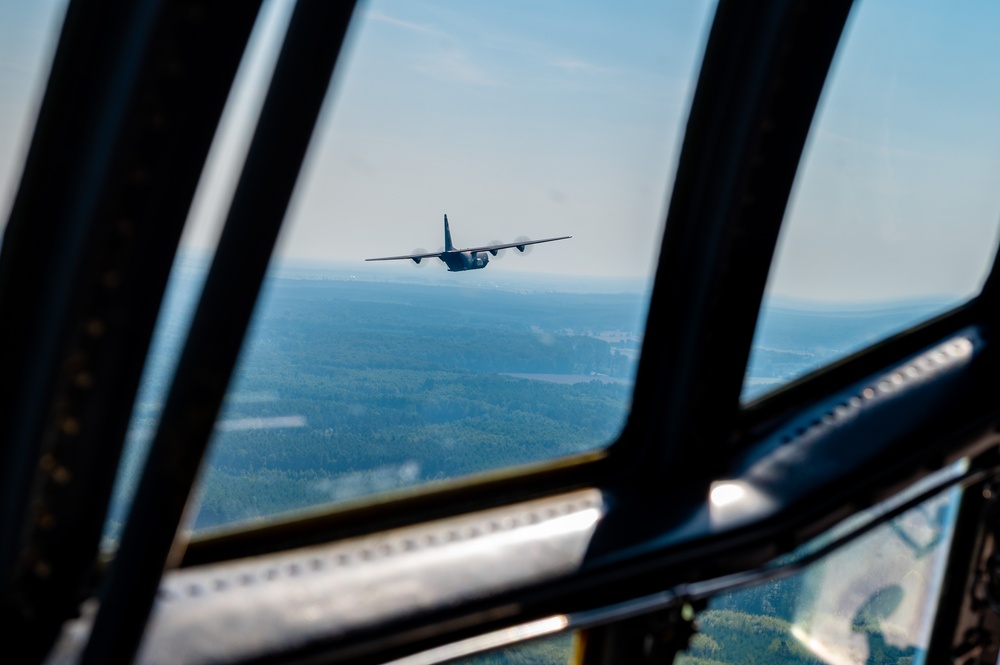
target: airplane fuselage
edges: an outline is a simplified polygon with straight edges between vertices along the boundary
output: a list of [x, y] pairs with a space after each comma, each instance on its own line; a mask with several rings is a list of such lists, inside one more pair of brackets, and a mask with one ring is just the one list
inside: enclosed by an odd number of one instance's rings
[[449, 271], [455, 272], [480, 269], [485, 268], [489, 262], [489, 255], [485, 252], [475, 252], [471, 253], [452, 250], [441, 254], [440, 258], [447, 266]]

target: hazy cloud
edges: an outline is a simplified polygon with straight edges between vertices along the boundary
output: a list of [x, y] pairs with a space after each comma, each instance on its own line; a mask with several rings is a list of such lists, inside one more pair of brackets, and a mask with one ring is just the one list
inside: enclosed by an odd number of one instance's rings
[[590, 74], [605, 74], [615, 72], [614, 68], [603, 66], [577, 58], [563, 57], [555, 60], [550, 63], [553, 66], [567, 71], [580, 72]]
[[485, 69], [475, 62], [469, 54], [461, 50], [455, 49], [421, 56], [410, 68], [415, 71], [454, 83], [478, 86], [497, 86], [501, 83]]
[[369, 20], [380, 22], [411, 31], [440, 36], [445, 34], [431, 26], [411, 22], [400, 19], [378, 11], [368, 10], [364, 16]]

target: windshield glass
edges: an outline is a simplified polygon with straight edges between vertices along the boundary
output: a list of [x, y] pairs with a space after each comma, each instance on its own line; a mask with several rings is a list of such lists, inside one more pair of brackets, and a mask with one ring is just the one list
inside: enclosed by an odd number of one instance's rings
[[856, 4], [839, 48], [808, 138], [787, 210], [758, 325], [743, 391], [744, 399], [752, 398], [962, 303], [978, 292], [995, 256], [1000, 205], [1000, 126], [994, 121], [1000, 98], [1000, 56], [995, 37], [1000, 21], [1000, 7], [990, 2], [965, 3], [959, 8], [938, 3], [867, 0]]
[[683, 665], [705, 663], [732, 664], [756, 662], [783, 664], [842, 665], [924, 663], [962, 491], [954, 488], [916, 506], [792, 576], [713, 598], [708, 608], [697, 617], [698, 631], [687, 650], [674, 661]]
[[[597, 450], [615, 441], [627, 414], [665, 211], [686, 115], [714, 5], [710, 1], [615, 6], [559, 4], [439, 2], [420, 4], [370, 2], [357, 11], [219, 421], [202, 477], [194, 528], [207, 529], [415, 486]], [[208, 203], [194, 211], [160, 320], [161, 331], [175, 330], [195, 296], [225, 208], [208, 215]], [[149, 372], [130, 432], [129, 457], [135, 467], [149, 441], [166, 385], [154, 386]], [[109, 535], [112, 539], [131, 494], [127, 483], [119, 483]], [[149, 367], [170, 367], [177, 344], [154, 344]], [[208, 173], [199, 188], [199, 201], [226, 201], [226, 185], [208, 186]], [[258, 29], [275, 37], [260, 48], [275, 53], [282, 31]], [[228, 160], [238, 165], [243, 153], [233, 148]], [[248, 85], [262, 91], [266, 75]], [[233, 118], [254, 116], [234, 108]]]
[[6, 224], [18, 183], [38, 108], [67, 3], [63, 0], [40, 0], [29, 2], [0, 2], [0, 226]]

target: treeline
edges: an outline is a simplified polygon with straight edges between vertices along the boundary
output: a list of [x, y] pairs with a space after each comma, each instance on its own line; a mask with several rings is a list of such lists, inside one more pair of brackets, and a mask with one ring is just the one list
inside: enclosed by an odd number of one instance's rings
[[320, 321], [327, 329], [353, 329], [360, 325], [385, 329], [397, 325], [409, 329], [415, 317], [425, 323], [446, 322], [462, 328], [485, 327], [517, 327], [526, 323], [550, 331], [596, 332], [615, 330], [637, 332], [642, 330], [649, 294], [629, 293], [601, 294], [555, 292], [539, 290], [525, 292], [477, 287], [464, 287], [459, 280], [454, 286], [435, 286], [395, 283], [274, 279], [268, 281], [261, 309], [265, 313], [262, 322], [279, 318]]
[[824, 665], [824, 661], [814, 655], [791, 634], [791, 624], [784, 620], [769, 616], [729, 610], [709, 610], [699, 614], [697, 621], [699, 632], [692, 639], [689, 649], [675, 660], [676, 665]]
[[333, 367], [361, 369], [392, 369], [469, 371], [480, 373], [521, 373], [602, 374], [615, 377], [630, 377], [634, 371], [634, 361], [624, 354], [615, 353], [612, 345], [594, 337], [531, 332], [526, 325], [521, 331], [498, 328], [467, 328], [449, 322], [411, 323], [406, 329], [366, 328], [338, 331], [316, 325], [298, 327], [284, 323], [273, 322], [255, 328], [247, 353], [248, 371], [282, 368], [316, 374]]
[[323, 366], [368, 369], [458, 370], [485, 373], [528, 373], [603, 374], [616, 377], [630, 377], [634, 372], [634, 360], [612, 352], [614, 346], [593, 336], [606, 331], [638, 332], [645, 300], [636, 294], [606, 295], [531, 293], [394, 284], [277, 280], [270, 285], [248, 339], [251, 352], [243, 355], [257, 369], [262, 364], [308, 367], [319, 361]]

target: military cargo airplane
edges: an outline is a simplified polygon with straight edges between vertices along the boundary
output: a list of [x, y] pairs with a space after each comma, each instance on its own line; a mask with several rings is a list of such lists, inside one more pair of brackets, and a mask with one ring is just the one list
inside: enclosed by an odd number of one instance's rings
[[462, 249], [454, 249], [447, 215], [444, 214], [444, 226], [445, 246], [444, 251], [387, 257], [370, 258], [365, 261], [377, 261], [411, 259], [418, 265], [424, 258], [437, 258], [441, 260], [448, 266], [448, 270], [454, 272], [481, 269], [488, 265], [490, 255], [496, 257], [499, 251], [510, 248], [514, 248], [523, 253], [526, 246], [571, 238], [573, 236], [566, 236], [537, 240], [518, 240], [512, 243], [498, 244]]

